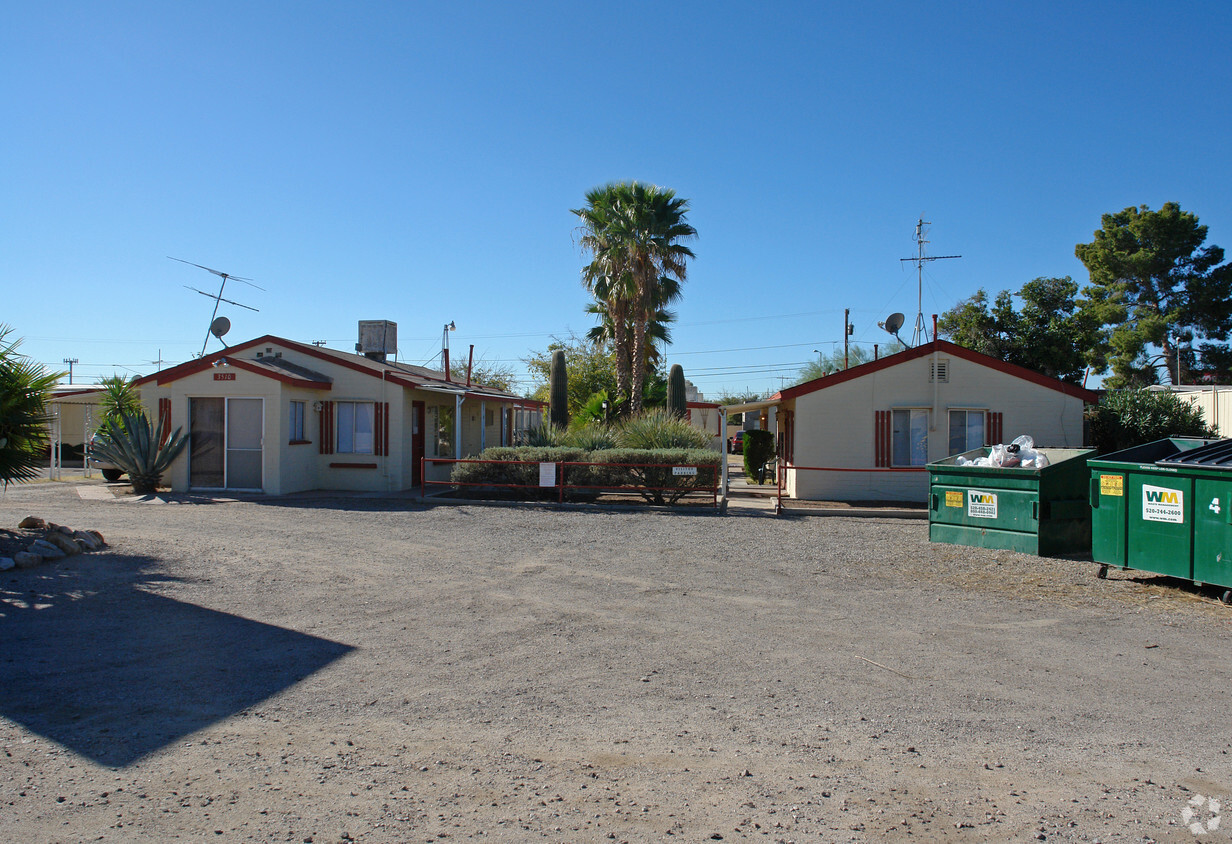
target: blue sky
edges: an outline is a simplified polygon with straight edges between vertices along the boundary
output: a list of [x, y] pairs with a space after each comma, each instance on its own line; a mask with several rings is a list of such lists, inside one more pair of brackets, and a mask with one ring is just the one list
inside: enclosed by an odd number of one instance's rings
[[75, 381], [154, 371], [157, 359], [178, 363], [200, 353], [213, 303], [183, 285], [216, 292], [218, 278], [165, 257], [169, 255], [254, 279], [264, 292], [230, 283], [226, 295], [261, 312], [223, 305], [233, 343], [268, 333], [350, 349], [361, 318], [397, 321], [401, 359], [420, 364], [439, 354], [442, 324], [455, 320], [451, 352], [515, 366], [556, 337], [589, 329], [572, 213], [589, 188], [614, 180], [640, 180], [672, 188], [689, 200], [698, 238], [669, 355], [704, 392], [777, 389], [820, 349], [842, 345], [843, 308], [850, 308], [858, 343], [886, 342], [876, 322], [895, 310], [915, 316], [913, 227], [922, 214], [931, 224], [929, 253], [964, 256], [926, 267], [923, 311], [940, 312], [985, 286], [992, 294], [1044, 275], [1087, 279], [1073, 246], [1090, 240], [1102, 213], [1175, 200], [1210, 227], [1209, 242], [1232, 248], [1232, 64], [1232, 8], [1223, 3], [1020, 4], [1007, 11], [988, 4], [504, 3], [7, 3], [0, 38], [0, 270], [4, 294], [0, 315], [33, 358], [59, 369], [74, 356]]

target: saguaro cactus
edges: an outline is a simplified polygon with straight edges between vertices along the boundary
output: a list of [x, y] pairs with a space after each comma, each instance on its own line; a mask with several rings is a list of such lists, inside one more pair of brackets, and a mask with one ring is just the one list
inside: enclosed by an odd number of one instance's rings
[[556, 350], [552, 357], [550, 371], [550, 421], [553, 426], [560, 429], [568, 428], [569, 421], [567, 375], [565, 354], [563, 350]]
[[667, 387], [667, 409], [678, 418], [684, 419], [688, 414], [687, 406], [686, 390], [684, 373], [681, 365], [675, 364], [670, 369]]

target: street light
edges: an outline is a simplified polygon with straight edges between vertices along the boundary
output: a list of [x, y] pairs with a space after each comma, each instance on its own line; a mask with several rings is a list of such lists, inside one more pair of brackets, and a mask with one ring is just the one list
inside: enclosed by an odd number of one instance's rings
[[444, 381], [451, 381], [449, 357], [449, 344], [448, 340], [449, 332], [456, 330], [455, 322], [451, 321], [448, 323], [444, 324], [443, 330], [442, 353], [442, 360], [444, 375]]

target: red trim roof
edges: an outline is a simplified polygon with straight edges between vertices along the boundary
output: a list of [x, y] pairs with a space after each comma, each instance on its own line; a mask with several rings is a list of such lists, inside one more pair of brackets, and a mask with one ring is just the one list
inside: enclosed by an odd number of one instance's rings
[[1003, 373], [1080, 399], [1089, 404], [1098, 403], [1099, 393], [1073, 384], [1049, 377], [1030, 369], [1003, 361], [943, 340], [939, 340], [869, 362], [780, 391], [774, 398], [780, 400], [791, 399], [862, 377], [913, 360], [925, 357], [936, 351], [969, 361]]
[[[160, 386], [180, 379], [214, 366], [215, 362], [227, 357], [227, 364], [242, 367], [237, 354], [265, 344], [283, 346], [313, 358], [325, 361], [411, 389], [434, 385], [445, 385], [479, 396], [487, 401], [524, 404], [530, 406], [545, 406], [544, 402], [502, 393], [477, 385], [467, 389], [463, 383], [450, 381], [424, 373], [407, 373], [397, 367], [360, 357], [353, 354], [302, 343], [271, 335], [259, 337], [138, 379], [134, 383], [138, 385], [155, 382]], [[289, 375], [281, 377], [263, 368], [257, 367], [251, 371], [300, 386], [318, 386], [318, 382], [307, 382]]]

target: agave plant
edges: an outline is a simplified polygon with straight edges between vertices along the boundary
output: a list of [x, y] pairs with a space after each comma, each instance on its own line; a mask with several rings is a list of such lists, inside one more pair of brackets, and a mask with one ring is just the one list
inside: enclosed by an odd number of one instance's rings
[[569, 430], [564, 439], [566, 444], [587, 451], [593, 451], [617, 448], [617, 439], [615, 431], [608, 426], [598, 423], [590, 423], [577, 426]]
[[155, 491], [161, 480], [163, 474], [184, 449], [189, 437], [181, 434], [183, 428], [178, 428], [168, 437], [164, 437], [164, 424], [161, 418], [155, 431], [151, 432], [151, 425], [147, 416], [142, 412], [137, 414], [125, 413], [118, 419], [106, 419], [92, 447], [96, 456], [114, 464], [127, 473], [136, 494], [149, 494]]

